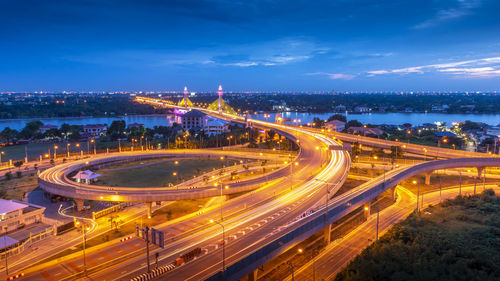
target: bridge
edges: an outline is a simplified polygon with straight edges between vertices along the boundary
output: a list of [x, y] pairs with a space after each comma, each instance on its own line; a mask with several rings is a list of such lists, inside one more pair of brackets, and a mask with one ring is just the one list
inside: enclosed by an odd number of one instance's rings
[[[225, 113], [196, 108], [215, 117], [236, 122], [243, 122], [264, 128], [272, 128], [300, 139], [300, 165], [288, 179], [278, 180], [273, 184], [229, 201], [224, 205], [225, 213], [218, 216], [218, 210], [210, 210], [195, 218], [205, 223], [200, 227], [167, 239], [165, 249], [156, 249], [151, 253], [160, 255], [160, 262], [167, 263], [189, 250], [200, 247], [204, 254], [197, 259], [167, 273], [167, 277], [173, 280], [237, 280], [247, 275], [253, 280], [256, 276], [256, 268], [318, 231], [324, 231], [326, 239], [329, 243], [330, 224], [336, 220], [369, 202], [384, 191], [394, 187], [397, 182], [417, 174], [445, 168], [500, 166], [500, 158], [470, 158], [427, 162], [410, 167], [402, 167], [389, 172], [383, 178], [379, 177], [344, 194], [330, 199], [343, 184], [349, 171], [349, 154], [341, 150], [327, 150], [331, 146], [339, 146], [338, 142], [321, 132], [303, 128], [265, 122]], [[89, 277], [96, 279], [129, 279], [144, 271], [141, 255], [119, 257], [104, 268], [89, 268]], [[142, 98], [142, 102], [163, 106], [179, 107], [171, 103], [160, 100]], [[78, 272], [67, 277], [71, 280], [82, 276]], [[170, 231], [171, 225], [160, 226], [161, 231]], [[35, 272], [25, 275], [32, 279], [40, 276]], [[220, 239], [224, 235], [224, 246], [220, 247]], [[219, 224], [211, 223], [211, 219], [215, 219]], [[115, 272], [125, 272], [118, 277]], [[57, 265], [50, 269], [57, 271]]]

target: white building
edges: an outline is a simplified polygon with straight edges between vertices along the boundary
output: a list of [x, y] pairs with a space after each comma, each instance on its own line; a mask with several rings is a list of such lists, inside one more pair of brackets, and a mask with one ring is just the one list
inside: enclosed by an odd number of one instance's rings
[[204, 128], [205, 133], [209, 135], [215, 135], [225, 133], [230, 131], [229, 128], [229, 123], [219, 119], [211, 118], [209, 118]]
[[98, 136], [105, 135], [107, 131], [107, 126], [104, 124], [90, 124], [88, 125], [84, 125], [83, 130], [85, 136]]
[[198, 131], [204, 128], [207, 123], [208, 118], [206, 114], [200, 111], [196, 110], [191, 110], [181, 116], [181, 125], [184, 130], [189, 130], [194, 129], [192, 130]]
[[333, 120], [325, 123], [325, 128], [330, 130], [333, 131], [340, 132], [344, 130], [345, 128], [345, 122], [343, 122], [339, 120]]
[[7, 232], [15, 230], [26, 225], [41, 222], [45, 208], [37, 205], [25, 203], [20, 201], [0, 199], [0, 227], [2, 232]]

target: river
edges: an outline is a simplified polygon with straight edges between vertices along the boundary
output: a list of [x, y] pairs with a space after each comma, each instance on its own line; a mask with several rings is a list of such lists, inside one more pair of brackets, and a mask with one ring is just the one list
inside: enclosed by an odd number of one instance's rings
[[[462, 122], [467, 120], [484, 123], [495, 126], [500, 124], [500, 114], [455, 114], [433, 113], [368, 113], [364, 114], [347, 114], [347, 119], [351, 120], [355, 119], [363, 123], [380, 124], [392, 124], [397, 125], [405, 123], [409, 123], [415, 126], [425, 123], [444, 122], [449, 126], [454, 122]], [[0, 131], [7, 127], [14, 129], [21, 130], [28, 121], [39, 120], [46, 124], [56, 125], [60, 127], [64, 122], [73, 125], [98, 124], [106, 124], [110, 125], [113, 120], [124, 120], [126, 124], [137, 123], [143, 124], [148, 128], [152, 128], [155, 126], [170, 126], [174, 121], [174, 115], [128, 115], [130, 116], [112, 117], [87, 117], [65, 118], [41, 118], [19, 119], [0, 119]], [[322, 119], [326, 119], [336, 113], [306, 113], [286, 112], [281, 114], [283, 118], [299, 119], [301, 124], [311, 122], [315, 116]], [[252, 118], [268, 121], [274, 121], [275, 117], [275, 113], [271, 113], [267, 119], [263, 114], [252, 115]]]

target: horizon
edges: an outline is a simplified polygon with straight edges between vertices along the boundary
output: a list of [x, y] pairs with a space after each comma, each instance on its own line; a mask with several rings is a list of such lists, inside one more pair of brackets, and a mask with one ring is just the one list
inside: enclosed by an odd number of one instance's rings
[[496, 14], [500, 7], [500, 2], [491, 0], [403, 1], [376, 3], [361, 0], [351, 1], [259, 1], [254, 2], [213, 0], [172, 2], [127, 0], [102, 2], [94, 0], [46, 1], [23, 0], [2, 2], [0, 12], [5, 24], [13, 27], [0, 31], [4, 43], [0, 48], [0, 92], [71, 91], [85, 92], [146, 91], [163, 91], [160, 89], [181, 89], [187, 84], [196, 92], [215, 91], [218, 84], [234, 92], [264, 91], [307, 92], [315, 91], [356, 92], [393, 91], [486, 92], [500, 91], [500, 40], [498, 36], [500, 21]]

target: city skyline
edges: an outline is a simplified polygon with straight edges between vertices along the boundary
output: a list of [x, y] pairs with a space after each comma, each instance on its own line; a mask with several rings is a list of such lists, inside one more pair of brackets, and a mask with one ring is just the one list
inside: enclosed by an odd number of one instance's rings
[[22, 1], [1, 3], [1, 13], [6, 28], [1, 31], [4, 43], [0, 48], [1, 67], [0, 91], [158, 91], [182, 89], [185, 85], [195, 92], [214, 91], [219, 84], [229, 91], [497, 91], [500, 79], [500, 41], [496, 36], [500, 27], [500, 22], [495, 14], [500, 4], [493, 1], [441, 1], [371, 3], [367, 1], [304, 2], [262, 1], [253, 2], [197, 1], [168, 2], [154, 1], [101, 2], [88, 0], [59, 3], [55, 1]]

